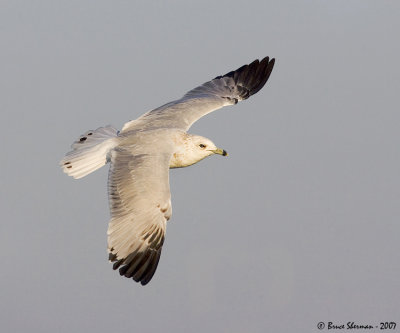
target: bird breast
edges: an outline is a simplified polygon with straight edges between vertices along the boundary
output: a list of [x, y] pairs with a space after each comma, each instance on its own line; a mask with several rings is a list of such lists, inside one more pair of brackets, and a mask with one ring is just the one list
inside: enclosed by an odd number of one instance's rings
[[184, 152], [174, 152], [172, 156], [170, 162], [170, 168], [176, 168], [185, 167], [190, 165], [194, 163], [191, 163], [189, 164], [187, 160], [186, 155]]
[[206, 156], [199, 155], [189, 150], [185, 150], [187, 151], [180, 151], [173, 153], [173, 154], [170, 161], [170, 168], [180, 168], [189, 166], [194, 164], [205, 158]]

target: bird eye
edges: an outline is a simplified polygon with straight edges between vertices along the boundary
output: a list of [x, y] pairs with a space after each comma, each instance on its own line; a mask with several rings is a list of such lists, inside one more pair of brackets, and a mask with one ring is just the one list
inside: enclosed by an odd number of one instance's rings
[[202, 144], [200, 144], [199, 147], [203, 149], [206, 148], [206, 145]]

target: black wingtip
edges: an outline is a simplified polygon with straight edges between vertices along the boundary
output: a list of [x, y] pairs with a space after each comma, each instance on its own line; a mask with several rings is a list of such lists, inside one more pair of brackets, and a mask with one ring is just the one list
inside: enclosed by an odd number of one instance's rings
[[240, 87], [240, 96], [242, 100], [246, 99], [255, 94], [260, 90], [261, 90], [268, 80], [270, 76], [274, 66], [275, 62], [275, 58], [269, 59], [269, 57], [264, 57], [261, 61], [257, 59], [248, 65], [244, 65], [239, 68], [224, 75], [216, 77], [215, 79], [220, 79], [226, 77], [232, 77], [238, 87]]
[[241, 72], [237, 73], [237, 84], [242, 86], [248, 90], [248, 94], [242, 97], [245, 99], [255, 94], [260, 90], [261, 90], [268, 80], [270, 76], [274, 66], [275, 62], [274, 58], [269, 61], [269, 57], [265, 57], [260, 61], [256, 60], [249, 65], [246, 69]]
[[125, 258], [121, 259], [117, 259], [117, 255], [110, 253], [109, 258], [114, 262], [113, 267], [114, 271], [118, 269], [120, 275], [128, 278], [132, 278], [135, 282], [139, 282], [142, 286], [148, 284], [154, 275], [158, 265], [160, 259], [162, 247], [156, 250], [150, 249], [144, 252], [133, 252]]
[[[270, 61], [268, 57], [267, 57], [263, 59], [263, 60], [260, 64], [260, 71], [262, 71], [262, 73], [259, 77], [263, 79], [261, 81], [258, 85], [256, 89], [253, 89], [253, 91], [251, 91], [250, 95], [252, 95], [256, 93], [265, 85], [269, 78], [271, 74], [275, 63], [275, 59], [273, 57]], [[263, 61], [265, 60], [265, 65], [263, 65]]]

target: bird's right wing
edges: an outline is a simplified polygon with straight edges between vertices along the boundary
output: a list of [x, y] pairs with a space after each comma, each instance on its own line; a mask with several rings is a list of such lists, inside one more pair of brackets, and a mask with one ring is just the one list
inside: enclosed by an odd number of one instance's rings
[[121, 275], [131, 278], [144, 285], [150, 281], [156, 270], [160, 257], [166, 229], [166, 223], [172, 213], [169, 184], [169, 162], [171, 157], [170, 153], [156, 154], [137, 153], [128, 147], [118, 147], [111, 151], [111, 165], [108, 182], [111, 217], [108, 230], [108, 248], [110, 261], [115, 262], [113, 268], [119, 270]]
[[248, 98], [258, 92], [266, 83], [272, 71], [276, 59], [269, 60], [268, 56], [260, 61], [255, 59], [250, 65], [245, 65], [236, 70], [215, 78], [189, 91], [180, 99], [166, 104], [143, 115], [137, 119], [126, 123], [122, 129], [121, 133], [123, 133], [137, 129], [164, 128], [178, 128], [187, 131], [193, 123], [205, 115], [222, 107], [236, 104], [240, 101]]

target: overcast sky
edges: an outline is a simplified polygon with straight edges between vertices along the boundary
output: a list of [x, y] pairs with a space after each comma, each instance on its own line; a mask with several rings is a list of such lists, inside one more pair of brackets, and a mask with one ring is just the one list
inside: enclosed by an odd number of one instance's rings
[[[349, 321], [376, 326], [383, 321], [400, 321], [400, 223], [400, 133], [400, 42], [400, 2], [395, 0], [193, 1], [13, 1], [1, 0], [0, 5], [0, 118], [2, 126], [0, 255], [2, 259], [0, 302], [1, 332], [306, 332], [318, 332], [317, 323], [331, 321], [339, 325]], [[78, 181], [64, 175], [57, 164], [81, 133], [108, 124], [121, 128], [124, 123], [153, 108], [177, 98], [193, 87], [263, 56], [276, 57], [276, 65], [266, 86], [249, 100], [211, 114], [197, 122], [189, 131], [209, 138], [230, 153], [228, 158], [213, 156], [191, 167], [171, 171], [172, 214], [160, 263], [152, 281], [144, 287], [118, 275], [107, 261], [106, 233], [109, 216], [106, 185], [108, 166]]]

